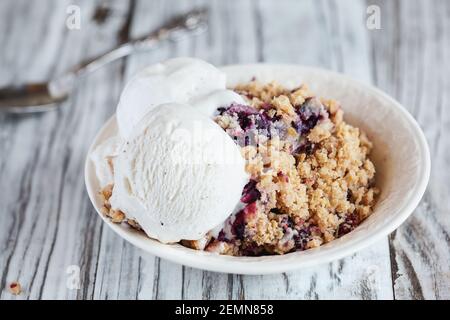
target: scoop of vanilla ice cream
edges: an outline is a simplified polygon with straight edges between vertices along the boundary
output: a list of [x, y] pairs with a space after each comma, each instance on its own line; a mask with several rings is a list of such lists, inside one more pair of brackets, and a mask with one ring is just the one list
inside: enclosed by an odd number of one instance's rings
[[[120, 134], [124, 137], [128, 137], [131, 133], [134, 127], [147, 112], [160, 105], [166, 103], [187, 103], [198, 99], [203, 96], [216, 92], [216, 96], [220, 95], [220, 91], [229, 96], [230, 91], [226, 89], [226, 78], [225, 74], [207, 62], [198, 59], [190, 58], [175, 58], [151, 66], [146, 68], [133, 77], [122, 92], [117, 110], [117, 117]], [[221, 106], [217, 105], [218, 106], [206, 108], [204, 112], [208, 112]]]
[[194, 106], [171, 103], [161, 105], [145, 115], [133, 128], [114, 159], [114, 187], [110, 202], [113, 209], [121, 210], [130, 218], [134, 218], [148, 235], [165, 243], [199, 239], [212, 229], [221, 223], [232, 213], [240, 198], [242, 190], [249, 178], [244, 169], [245, 163], [238, 147], [233, 141], [216, 123]]

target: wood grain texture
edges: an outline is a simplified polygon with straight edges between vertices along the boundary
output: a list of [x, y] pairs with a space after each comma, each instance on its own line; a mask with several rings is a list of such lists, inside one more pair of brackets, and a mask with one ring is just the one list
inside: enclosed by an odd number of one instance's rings
[[[18, 117], [2, 116], [0, 128], [1, 134], [1, 196], [2, 208], [0, 228], [1, 246], [0, 260], [1, 280], [0, 286], [4, 289], [8, 282], [18, 278], [25, 292], [18, 299], [93, 297], [96, 287], [87, 284], [94, 283], [98, 273], [98, 260], [102, 255], [107, 239], [113, 235], [103, 233], [102, 223], [95, 216], [84, 189], [83, 176], [83, 164], [89, 142], [102, 124], [112, 113], [122, 86], [122, 70], [120, 62], [95, 74], [81, 83], [77, 91], [58, 111], [34, 117]], [[41, 80], [60, 72], [86, 58], [110, 48], [118, 43], [118, 34], [128, 17], [129, 3], [120, 1], [112, 3], [115, 14], [103, 25], [97, 25], [91, 18], [99, 1], [78, 1], [81, 11], [81, 29], [69, 31], [65, 26], [66, 9], [70, 1], [8, 1], [10, 9], [1, 11], [5, 18], [15, 17], [9, 21], [1, 20], [10, 31], [3, 35], [1, 83], [5, 83], [29, 80]], [[81, 290], [66, 290], [66, 268], [70, 265], [79, 265], [81, 269]], [[9, 293], [2, 289], [1, 298], [10, 298]]]
[[[0, 288], [0, 299], [179, 299], [373, 299], [450, 298], [449, 201], [449, 151], [448, 130], [449, 115], [445, 107], [450, 90], [448, 57], [450, 53], [449, 32], [450, 5], [445, 1], [432, 0], [437, 6], [428, 6], [426, 1], [248, 0], [219, 1], [189, 0], [74, 1], [82, 10], [81, 30], [68, 30], [65, 25], [66, 9], [72, 1], [45, 0], [38, 3], [21, 0], [0, 1], [0, 85], [48, 78], [86, 58], [108, 49], [130, 37], [139, 36], [155, 28], [172, 15], [199, 6], [208, 6], [211, 14], [210, 33], [177, 44], [165, 43], [150, 52], [135, 54], [100, 71], [83, 81], [71, 99], [63, 104], [61, 110], [36, 117], [16, 117], [0, 115]], [[270, 276], [247, 276], [213, 273], [177, 265], [147, 254], [124, 241], [102, 224], [91, 205], [84, 189], [83, 166], [87, 148], [95, 133], [114, 111], [121, 90], [131, 75], [144, 66], [175, 56], [197, 56], [218, 65], [253, 62], [295, 63], [318, 66], [346, 73], [362, 81], [375, 84], [399, 99], [418, 120], [426, 134], [434, 157], [432, 177], [428, 192], [413, 216], [395, 233], [364, 251], [344, 259], [310, 269]], [[366, 7], [374, 3], [381, 7], [381, 30], [367, 30], [366, 25]], [[79, 290], [66, 288], [69, 265], [80, 266], [81, 285]], [[13, 297], [3, 287], [17, 279], [25, 290], [21, 296]]]
[[450, 188], [448, 182], [450, 177], [449, 164], [450, 154], [449, 125], [450, 117], [448, 105], [450, 98], [450, 64], [448, 60], [450, 53], [450, 2], [435, 0], [429, 2], [423, 1], [377, 1], [382, 10], [382, 30], [372, 32], [373, 64], [376, 77], [376, 84], [399, 100], [416, 119], [424, 131], [430, 147], [432, 163], [432, 171], [428, 189], [421, 203], [414, 213], [390, 238], [390, 247], [395, 299], [450, 299]]

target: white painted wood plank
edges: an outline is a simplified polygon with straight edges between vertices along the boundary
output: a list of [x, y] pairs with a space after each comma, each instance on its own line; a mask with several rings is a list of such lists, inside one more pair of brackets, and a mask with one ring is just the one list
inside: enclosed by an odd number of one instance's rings
[[[129, 28], [133, 37], [149, 31], [175, 12], [183, 12], [194, 6], [207, 4], [212, 14], [210, 34], [179, 44], [167, 44], [153, 51], [128, 58], [125, 63], [117, 63], [86, 80], [72, 99], [59, 112], [21, 119], [0, 115], [0, 199], [3, 205], [0, 211], [0, 280], [3, 288], [10, 281], [19, 279], [25, 291], [18, 299], [32, 298], [165, 299], [173, 298], [198, 299], [228, 299], [284, 298], [297, 299], [335, 298], [355, 299], [370, 298], [389, 299], [393, 297], [387, 239], [351, 257], [312, 269], [277, 275], [255, 277], [212, 273], [180, 266], [151, 256], [125, 242], [103, 225], [94, 212], [85, 193], [81, 172], [88, 143], [101, 125], [114, 111], [124, 80], [141, 67], [173, 56], [194, 55], [219, 65], [260, 61], [296, 63], [321, 66], [344, 72], [363, 81], [375, 83], [401, 100], [418, 119], [425, 131], [435, 159], [429, 191], [413, 217], [391, 237], [395, 298], [449, 298], [449, 239], [448, 160], [448, 111], [443, 107], [449, 99], [448, 63], [445, 57], [449, 56], [449, 5], [439, 0], [436, 6], [428, 6], [418, 0], [413, 3], [380, 1], [383, 30], [369, 32], [365, 28], [365, 3], [361, 1], [173, 1], [137, 1]], [[64, 26], [65, 10], [70, 1], [48, 2], [30, 5], [27, 1], [11, 1], [0, 2], [0, 30], [9, 30], [0, 34], [0, 84], [43, 79], [117, 43], [119, 32], [130, 18], [128, 2], [121, 1], [106, 2], [112, 10], [103, 23], [91, 20], [98, 2], [78, 1], [82, 11], [82, 30], [69, 32]], [[81, 290], [66, 290], [66, 267], [73, 264], [81, 266]], [[0, 294], [1, 299], [14, 298], [4, 290]], [[32, 11], [34, 24], [28, 23]]]
[[449, 127], [450, 116], [447, 105], [450, 100], [450, 64], [448, 60], [450, 53], [450, 26], [449, 22], [450, 8], [448, 1], [433, 1], [433, 5], [426, 1], [399, 1], [393, 2], [375, 1], [381, 7], [382, 30], [372, 33], [374, 63], [377, 77], [377, 85], [397, 98], [417, 120], [424, 131], [429, 143], [432, 162], [432, 171], [428, 189], [421, 203], [410, 218], [391, 237], [391, 250], [394, 275], [394, 291], [396, 299], [450, 299], [450, 219], [449, 181], [450, 177], [449, 165], [450, 153]]
[[[18, 299], [59, 298], [91, 298], [97, 272], [98, 249], [101, 244], [103, 227], [90, 204], [84, 189], [83, 174], [83, 165], [88, 145], [96, 132], [113, 111], [122, 82], [120, 63], [101, 71], [82, 82], [77, 92], [57, 111], [34, 117], [18, 117], [4, 116], [0, 119], [1, 145], [0, 183], [2, 208], [0, 227], [1, 251], [0, 255], [1, 299], [13, 298], [4, 288], [9, 281], [18, 280], [24, 289]], [[51, 75], [60, 72], [86, 58], [110, 48], [117, 43], [117, 34], [127, 17], [128, 7], [127, 2], [113, 2], [113, 16], [100, 26], [91, 19], [99, 1], [76, 1], [81, 9], [81, 30], [68, 31], [65, 25], [66, 9], [70, 1], [42, 1], [31, 3], [27, 1], [8, 1], [11, 8], [0, 15], [14, 16], [7, 35], [2, 37], [5, 44], [0, 54], [2, 65], [1, 84], [33, 80], [42, 80]], [[70, 265], [81, 266], [81, 290], [68, 290], [66, 286], [66, 268]]]

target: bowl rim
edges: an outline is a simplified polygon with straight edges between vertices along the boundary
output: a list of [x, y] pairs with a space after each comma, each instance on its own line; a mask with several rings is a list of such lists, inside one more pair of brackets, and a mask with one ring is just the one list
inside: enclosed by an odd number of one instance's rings
[[[141, 233], [129, 228], [113, 223], [101, 214], [99, 209], [96, 205], [96, 191], [90, 181], [95, 173], [90, 157], [93, 150], [104, 139], [100, 139], [116, 122], [115, 114], [106, 122], [98, 132], [89, 147], [84, 167], [85, 185], [92, 204], [104, 222], [117, 234], [135, 246], [149, 253], [176, 263], [204, 270], [227, 273], [256, 275], [280, 273], [304, 268], [337, 260], [361, 250], [371, 245], [385, 237], [396, 229], [405, 221], [418, 205], [426, 189], [430, 175], [431, 167], [431, 160], [428, 145], [425, 136], [417, 122], [407, 110], [395, 99], [373, 86], [354, 79], [344, 74], [320, 68], [291, 64], [273, 64], [259, 63], [257, 64], [237, 64], [220, 67], [220, 69], [226, 72], [236, 68], [260, 69], [295, 68], [298, 72], [313, 73], [341, 78], [352, 86], [356, 86], [388, 102], [390, 106], [397, 109], [413, 130], [414, 138], [419, 146], [420, 160], [420, 168], [418, 176], [418, 182], [405, 205], [398, 210], [398, 214], [393, 216], [376, 233], [370, 233], [366, 237], [347, 242], [331, 251], [321, 250], [324, 246], [300, 252], [296, 252], [283, 255], [278, 255], [259, 257], [238, 257], [228, 256], [186, 248], [178, 244], [164, 244], [145, 236]], [[302, 256], [303, 252], [308, 252], [309, 257]]]

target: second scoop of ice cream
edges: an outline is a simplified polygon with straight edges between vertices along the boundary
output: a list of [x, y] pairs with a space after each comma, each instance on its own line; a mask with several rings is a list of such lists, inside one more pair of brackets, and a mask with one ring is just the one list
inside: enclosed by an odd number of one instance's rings
[[126, 86], [121, 95], [119, 104], [117, 108], [117, 118], [120, 135], [125, 138], [129, 136], [134, 127], [142, 118], [146, 114], [161, 104], [172, 103], [188, 104], [195, 107], [208, 116], [212, 116], [217, 108], [234, 102], [239, 103], [244, 103], [243, 99], [237, 94], [230, 90], [226, 90], [226, 77], [224, 73], [207, 62], [192, 58], [175, 58], [145, 68], [133, 77]]

